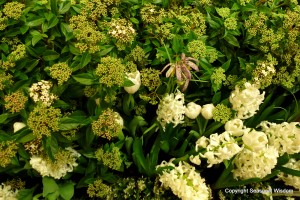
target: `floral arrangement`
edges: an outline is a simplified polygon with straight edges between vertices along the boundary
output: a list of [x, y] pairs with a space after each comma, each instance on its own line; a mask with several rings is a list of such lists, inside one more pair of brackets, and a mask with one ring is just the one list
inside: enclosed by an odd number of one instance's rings
[[1, 0], [0, 5], [0, 103], [1, 107], [0, 122], [0, 199], [14, 199], [29, 200], [46, 199], [50, 200], [61, 199], [172, 199], [197, 200], [220, 199], [291, 199], [300, 195], [300, 123], [299, 93], [300, 87], [300, 5], [297, 0], [142, 0], [44, 0], [10, 1]]

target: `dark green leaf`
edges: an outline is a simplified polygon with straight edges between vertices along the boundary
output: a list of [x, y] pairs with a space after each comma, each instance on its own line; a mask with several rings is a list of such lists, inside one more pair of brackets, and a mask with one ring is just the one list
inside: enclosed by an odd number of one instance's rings
[[132, 17], [131, 19], [130, 17], [130, 21], [134, 23], [135, 24], [139, 24], [139, 23], [138, 19]]
[[86, 52], [84, 53], [83, 54], [81, 58], [81, 61], [80, 62], [81, 68], [85, 67], [91, 60], [91, 54], [90, 54]]
[[4, 123], [8, 117], [10, 115], [7, 113], [3, 113], [5, 114], [1, 114], [0, 117], [0, 124]]
[[97, 84], [96, 77], [94, 77], [94, 75], [90, 73], [84, 73], [80, 74], [71, 76], [76, 80], [74, 81], [76, 81], [84, 85], [92, 85]]
[[237, 39], [237, 38], [230, 34], [227, 34], [224, 38], [228, 43], [234, 46], [239, 47], [240, 47], [239, 43]]
[[42, 24], [45, 20], [45, 18], [39, 18], [41, 19], [32, 20], [34, 21], [27, 22], [27, 26], [31, 27], [36, 26], [38, 26]]
[[43, 55], [43, 59], [46, 61], [50, 61], [58, 59], [60, 56], [60, 54], [53, 50], [48, 50], [44, 52]]
[[52, 135], [53, 136], [49, 136], [45, 139], [45, 143], [44, 147], [46, 150], [46, 152], [50, 159], [52, 160], [56, 159], [54, 157], [57, 152], [58, 152], [59, 148], [58, 143], [56, 138]]

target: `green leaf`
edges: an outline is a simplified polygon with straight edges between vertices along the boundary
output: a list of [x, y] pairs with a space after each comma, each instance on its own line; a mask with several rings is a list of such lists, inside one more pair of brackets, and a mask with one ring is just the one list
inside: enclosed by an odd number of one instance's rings
[[72, 30], [68, 24], [64, 23], [60, 23], [60, 27], [61, 31], [65, 37], [67, 39], [65, 39], [66, 41], [70, 40], [73, 36]]
[[59, 5], [59, 13], [62, 14], [66, 13], [70, 8], [71, 6], [71, 2], [69, 1], [65, 1]]
[[32, 20], [34, 21], [27, 22], [27, 26], [31, 27], [36, 26], [38, 26], [42, 24], [45, 20], [45, 18], [39, 18], [41, 19]]
[[221, 67], [226, 71], [227, 71], [230, 65], [231, 61], [231, 59], [228, 60], [228, 61], [224, 63]]
[[70, 183], [66, 183], [59, 186], [59, 193], [61, 197], [65, 200], [69, 200], [73, 197], [74, 193], [74, 184], [69, 182]]
[[182, 46], [183, 48], [183, 43], [181, 37], [177, 36], [176, 35], [173, 39], [172, 44], [172, 48], [177, 55], [181, 50]]
[[85, 141], [85, 143], [87, 147], [91, 146], [92, 143], [95, 137], [95, 135], [92, 130], [92, 128], [93, 127], [89, 126], [86, 131], [85, 138], [86, 143]]
[[135, 24], [139, 24], [139, 20], [135, 18], [131, 17], [133, 18], [130, 18], [130, 21]]
[[80, 62], [81, 68], [85, 67], [91, 60], [91, 54], [90, 54], [87, 52], [85, 52], [82, 56]]
[[71, 76], [75, 79], [74, 80], [84, 85], [92, 85], [97, 84], [97, 80], [95, 76], [94, 78], [94, 75], [90, 73], [84, 73], [80, 74]]
[[53, 178], [47, 177], [43, 177], [42, 181], [43, 185], [43, 197], [48, 197], [48, 195], [52, 194], [58, 191], [59, 191], [59, 187]]
[[123, 87], [129, 87], [134, 85], [134, 83], [130, 80], [126, 78], [124, 81]]
[[242, 70], [246, 70], [246, 63], [245, 65], [246, 61], [246, 60], [240, 57], [238, 57], [239, 62], [240, 66], [240, 67]]
[[168, 153], [170, 148], [169, 142], [167, 141], [160, 141], [160, 148], [166, 153]]
[[115, 46], [107, 46], [106, 48], [98, 53], [99, 56], [103, 56], [109, 53], [114, 47]]
[[77, 128], [78, 126], [82, 126], [87, 125], [91, 123], [91, 119], [90, 118], [86, 118], [85, 113], [81, 111], [76, 111], [72, 113], [72, 114], [67, 117], [66, 117], [60, 119], [59, 129], [62, 130], [69, 130]]
[[17, 199], [27, 200], [31, 200], [33, 199], [33, 195], [35, 188], [31, 188], [33, 189], [22, 189], [18, 191], [17, 195]]
[[50, 61], [58, 59], [60, 56], [60, 54], [53, 50], [48, 50], [44, 52], [43, 55], [43, 59], [46, 61]]
[[142, 140], [138, 138], [136, 138], [133, 143], [133, 156], [136, 157], [137, 160], [136, 161], [137, 163], [135, 164], [139, 164], [141, 165], [143, 169], [147, 171], [147, 167], [148, 167], [145, 157], [143, 153], [142, 142]]
[[239, 43], [237, 39], [237, 38], [230, 34], [227, 34], [224, 38], [228, 43], [234, 46], [239, 47], [240, 47]]
[[1, 114], [0, 117], [0, 124], [4, 123], [8, 117], [10, 115], [7, 113], [3, 113], [5, 114]]
[[55, 135], [50, 135], [52, 136], [48, 136], [45, 140], [45, 144], [44, 147], [46, 150], [47, 155], [48, 155], [51, 160], [55, 160], [55, 157], [54, 157], [56, 153], [57, 153], [59, 148], [57, 140], [54, 136]]
[[291, 176], [296, 176], [300, 177], [300, 170], [297, 170], [281, 166], [276, 168], [280, 170], [280, 171], [285, 173], [286, 174], [293, 175]]

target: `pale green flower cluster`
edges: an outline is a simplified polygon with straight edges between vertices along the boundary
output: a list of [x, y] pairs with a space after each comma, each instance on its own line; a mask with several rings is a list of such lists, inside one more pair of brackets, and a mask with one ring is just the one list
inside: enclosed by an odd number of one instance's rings
[[19, 112], [25, 108], [25, 104], [27, 103], [28, 99], [28, 97], [24, 95], [24, 93], [20, 91], [17, 91], [13, 93], [4, 97], [5, 104], [5, 108], [10, 111], [10, 112], [15, 113]]
[[106, 166], [114, 170], [120, 171], [119, 170], [121, 169], [122, 163], [121, 153], [119, 148], [117, 147], [113, 147], [111, 151], [106, 151], [102, 148], [98, 149], [95, 153], [95, 158], [96, 156], [97, 160], [104, 164]]
[[67, 63], [63, 62], [61, 63], [57, 63], [53, 65], [49, 68], [50, 72], [50, 76], [55, 79], [58, 80], [58, 85], [61, 85], [69, 79], [72, 73], [72, 69], [69, 67]]
[[16, 142], [9, 140], [11, 141], [1, 141], [0, 144], [0, 166], [4, 168], [4, 167], [8, 166], [11, 162], [11, 159], [16, 155], [18, 148], [18, 144]]

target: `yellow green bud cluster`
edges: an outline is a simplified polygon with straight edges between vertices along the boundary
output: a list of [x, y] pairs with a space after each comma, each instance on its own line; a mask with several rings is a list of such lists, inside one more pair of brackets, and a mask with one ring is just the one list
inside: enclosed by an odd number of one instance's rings
[[210, 5], [211, 4], [211, 0], [198, 0], [194, 1], [202, 5]]
[[95, 153], [96, 158], [99, 162], [103, 163], [103, 164], [111, 169], [116, 170], [118, 170], [117, 171], [121, 169], [122, 163], [121, 153], [118, 147], [113, 147], [111, 151], [104, 151], [103, 148], [98, 149]]
[[102, 84], [106, 85], [107, 87], [111, 87], [115, 85], [121, 87], [124, 83], [125, 77], [125, 73], [126, 69], [124, 64], [122, 64], [122, 60], [121, 59], [108, 56], [106, 57], [101, 58], [100, 64], [98, 64], [96, 71], [96, 75], [98, 75], [100, 77], [99, 82]]
[[87, 194], [88, 194], [90, 198], [92, 198], [94, 197], [103, 199], [107, 197], [112, 195], [112, 191], [111, 187], [106, 184], [105, 185], [101, 179], [99, 179], [95, 181], [94, 180], [93, 184], [89, 184], [87, 190]]
[[245, 6], [247, 4], [251, 2], [251, 0], [239, 0], [240, 5]]
[[237, 28], [237, 19], [234, 17], [228, 17], [230, 18], [225, 19], [224, 24], [225, 28], [229, 30], [236, 30]]
[[3, 12], [8, 18], [12, 18], [16, 20], [17, 20], [21, 17], [22, 13], [22, 9], [26, 6], [24, 4], [16, 2], [9, 2], [4, 5]]
[[26, 46], [23, 44], [18, 44], [8, 57], [10, 59], [8, 60], [16, 61], [21, 59], [25, 57], [26, 53]]
[[232, 113], [231, 109], [223, 104], [218, 104], [213, 111], [213, 119], [216, 121], [220, 122], [224, 124], [231, 119], [233, 113]]
[[225, 70], [223, 68], [219, 67], [220, 68], [216, 68], [211, 76], [211, 79], [213, 83], [219, 86], [223, 84], [222, 83], [226, 80]]
[[137, 71], [137, 66], [134, 62], [130, 61], [128, 61], [125, 63], [126, 69], [126, 73], [133, 73]]
[[31, 154], [32, 155], [37, 155], [42, 154], [44, 150], [43, 151], [42, 140], [41, 138], [35, 138], [35, 139], [24, 144], [24, 146], [25, 150]]
[[73, 130], [62, 131], [61, 134], [63, 136], [69, 140], [71, 140], [75, 139], [78, 131], [77, 129], [71, 129]]
[[99, 48], [98, 43], [99, 43], [105, 39], [105, 35], [99, 31], [95, 23], [90, 21], [89, 21], [87, 17], [83, 15], [79, 15], [71, 17], [70, 22], [70, 27], [75, 31], [73, 32], [75, 37], [78, 41], [75, 45], [78, 49], [79, 48], [80, 52], [84, 52], [88, 51], [90, 53], [94, 53], [98, 51], [99, 51], [100, 46]]
[[0, 10], [0, 31], [4, 30], [8, 25], [7, 23], [8, 17], [7, 16], [3, 16], [2, 12]]
[[85, 96], [89, 98], [90, 97], [94, 96], [97, 92], [97, 89], [91, 86], [86, 86], [83, 91]]
[[6, 87], [13, 84], [13, 76], [7, 73], [0, 71], [0, 90], [2, 90]]
[[146, 114], [146, 107], [143, 105], [139, 105], [134, 108], [135, 110], [136, 115], [141, 116], [145, 114]]
[[72, 69], [69, 67], [67, 63], [63, 62], [62, 63], [58, 63], [51, 66], [49, 70], [50, 70], [50, 76], [58, 81], [58, 85], [61, 85], [69, 79], [72, 73]]
[[43, 104], [39, 104], [30, 112], [29, 117], [27, 123], [28, 126], [36, 137], [41, 138], [45, 135], [46, 136], [51, 136], [52, 133], [58, 131], [59, 129], [59, 122], [60, 118], [62, 115], [60, 109], [55, 108], [51, 107], [47, 107]]
[[200, 40], [194, 40], [190, 42], [189, 42], [187, 46], [188, 47], [188, 51], [191, 55], [192, 57], [196, 59], [205, 58], [206, 56], [206, 46], [204, 42]]
[[18, 144], [13, 141], [1, 141], [0, 144], [0, 165], [1, 167], [5, 167], [9, 165], [11, 163], [11, 159], [16, 155], [18, 148]]
[[19, 178], [15, 178], [8, 180], [4, 182], [5, 185], [9, 185], [10, 186], [12, 190], [18, 190], [25, 189], [25, 181], [23, 181]]
[[154, 24], [158, 24], [162, 23], [163, 17], [165, 17], [166, 14], [164, 9], [162, 9], [158, 8], [158, 6], [151, 4], [146, 4], [141, 8], [140, 15], [141, 13], [141, 17], [144, 23]]
[[254, 12], [256, 13], [252, 13], [247, 20], [246, 19], [244, 23], [246, 30], [247, 28], [248, 33], [252, 36], [256, 36], [259, 31], [263, 28], [266, 29], [266, 27], [265, 23], [268, 18], [264, 13], [258, 13]]
[[160, 75], [160, 71], [155, 69], [149, 68], [145, 68], [140, 71], [141, 75], [141, 81], [142, 85], [146, 86], [151, 92], [161, 85], [161, 80], [159, 76]]
[[57, 99], [57, 96], [56, 96], [50, 92], [51, 86], [52, 88], [52, 83], [48, 81], [43, 80], [39, 81], [41, 82], [35, 83], [29, 88], [29, 95], [33, 100], [35, 102], [41, 102], [46, 106], [50, 106], [53, 102], [53, 101]]
[[173, 24], [171, 23], [164, 23], [162, 24], [161, 24], [157, 26], [156, 27], [154, 31], [154, 33], [161, 41], [162, 43], [164, 39], [170, 40], [174, 38], [175, 35], [170, 31], [173, 29]]
[[119, 133], [122, 131], [123, 125], [122, 119], [120, 115], [116, 112], [109, 108], [105, 110], [104, 110], [97, 120], [92, 123], [92, 130], [94, 134], [100, 137], [106, 138], [106, 139], [110, 140], [113, 138], [118, 137]]
[[256, 84], [260, 85], [260, 88], [263, 89], [267, 87], [272, 84], [272, 82], [273, 78], [276, 73], [276, 71], [275, 67], [271, 64], [268, 65], [268, 63], [261, 63], [263, 64], [258, 64], [258, 65], [253, 71], [253, 79]]
[[4, 97], [5, 104], [5, 108], [10, 111], [10, 112], [15, 113], [19, 112], [25, 108], [25, 105], [28, 100], [28, 97], [24, 95], [25, 94], [21, 91], [18, 91]]
[[[140, 64], [144, 62], [146, 57], [146, 53], [145, 53], [144, 49], [139, 46], [136, 46], [136, 47], [132, 49], [129, 55], [127, 55], [127, 57], [128, 59]], [[137, 69], [134, 70], [130, 72], [133, 72], [137, 70]]]
[[217, 13], [223, 18], [225, 18], [229, 17], [230, 13], [230, 9], [228, 7], [224, 7], [222, 8], [216, 8]]
[[109, 27], [110, 31], [109, 32], [110, 36], [118, 40], [118, 42], [123, 43], [131, 43], [134, 39], [136, 35], [136, 31], [133, 29], [132, 25], [133, 24], [125, 19], [111, 19], [113, 20], [109, 23]]

